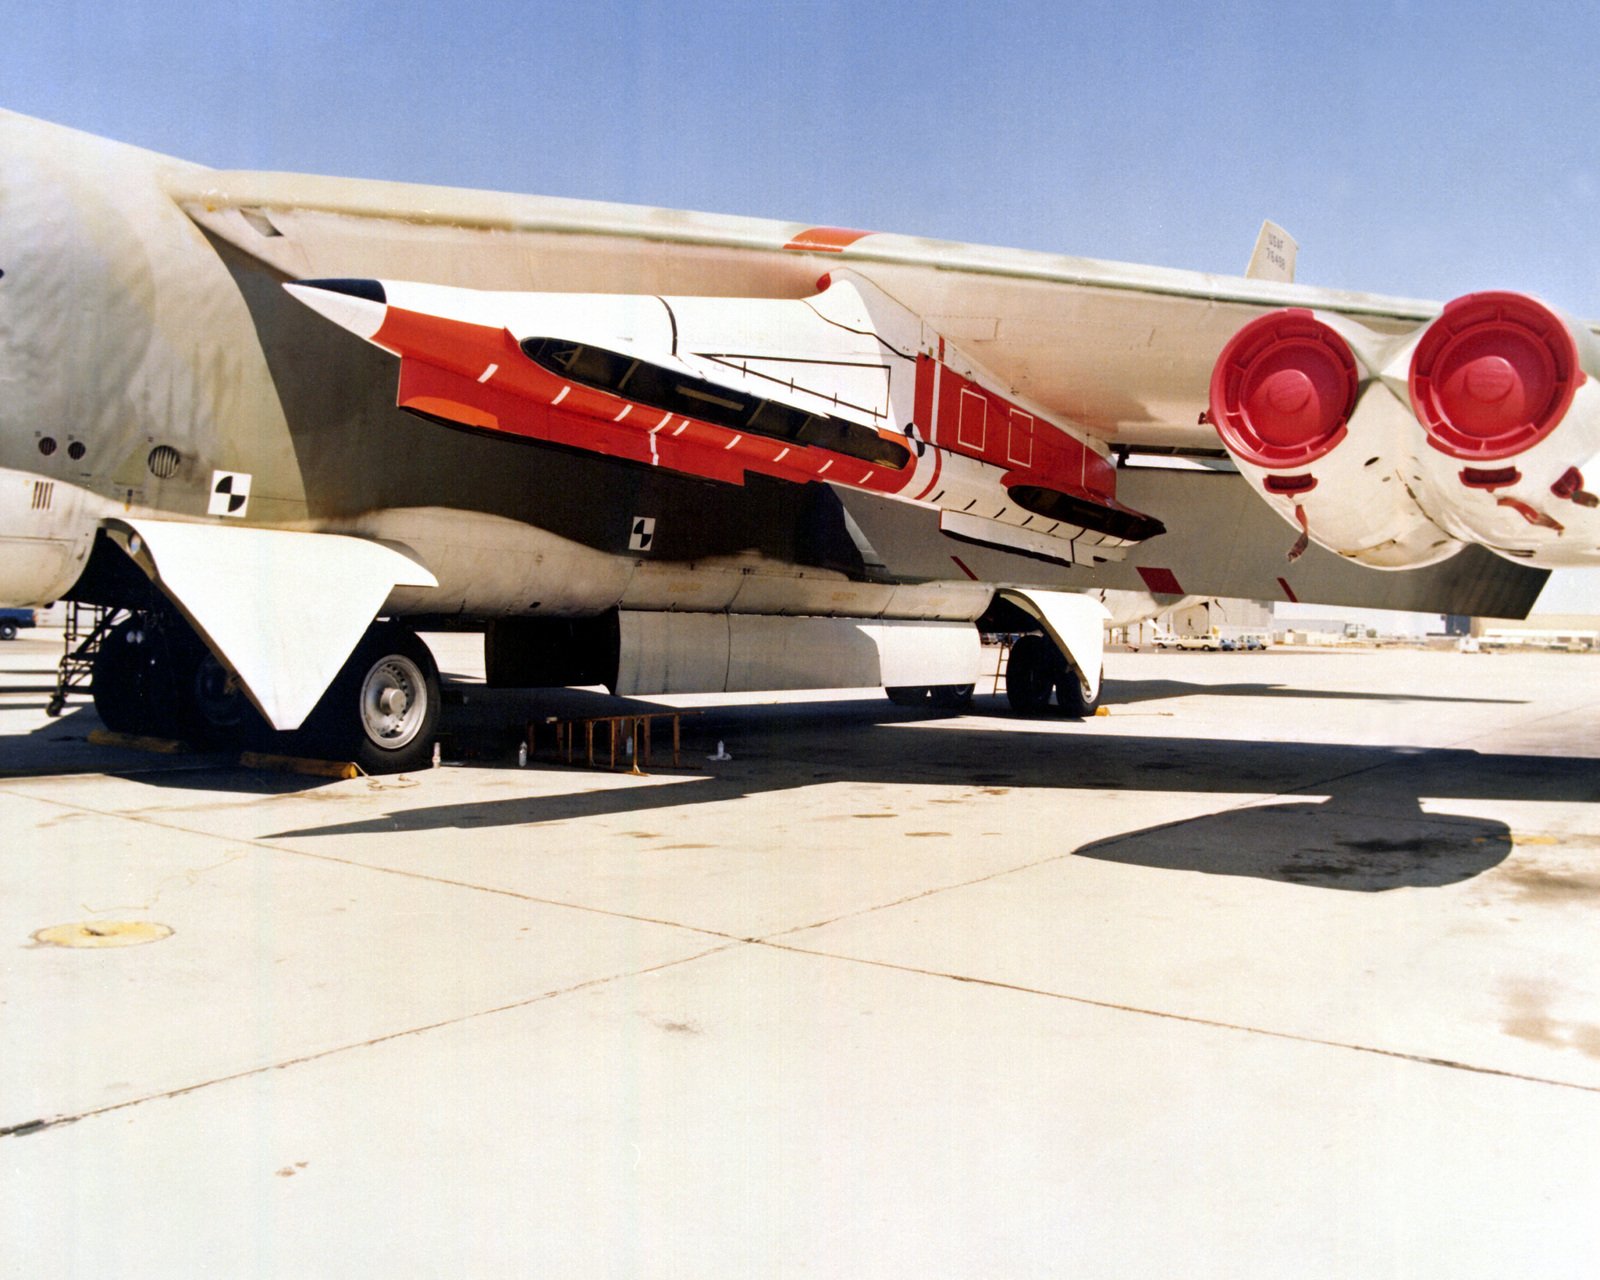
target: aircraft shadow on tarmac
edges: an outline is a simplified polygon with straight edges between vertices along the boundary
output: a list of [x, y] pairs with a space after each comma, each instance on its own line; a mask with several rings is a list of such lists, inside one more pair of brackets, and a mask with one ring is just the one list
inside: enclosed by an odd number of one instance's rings
[[1168, 679], [1106, 681], [1107, 701], [1122, 704], [1169, 699], [1187, 696], [1230, 696], [1341, 701], [1350, 700], [1396, 703], [1429, 703], [1495, 705], [1527, 705], [1524, 699], [1496, 697], [1466, 697], [1407, 693], [1403, 694], [1353, 690], [1304, 689], [1273, 683], [1236, 683], [1222, 684], [1187, 682]]
[[[1402, 887], [1439, 887], [1472, 878], [1504, 861], [1513, 847], [1509, 828], [1496, 820], [1424, 811], [1420, 798], [1590, 800], [1600, 798], [1591, 761], [1484, 754], [1464, 750], [1094, 735], [1092, 725], [1076, 732], [983, 727], [973, 718], [941, 724], [938, 716], [861, 701], [708, 708], [684, 725], [688, 770], [670, 783], [588, 789], [577, 772], [572, 792], [393, 810], [378, 818], [274, 831], [262, 839], [334, 838], [347, 835], [528, 826], [740, 800], [828, 782], [976, 787], [997, 795], [1013, 788], [1060, 790], [1063, 827], [1070, 827], [1071, 793], [1078, 791], [1218, 793], [1223, 811], [1121, 834], [1074, 850], [1078, 856], [1166, 870], [1253, 877], [1322, 888], [1370, 892]], [[728, 741], [734, 760], [701, 766], [702, 755], [721, 738]], [[999, 699], [979, 698], [976, 712], [999, 711]], [[1274, 796], [1274, 803], [1232, 802], [1232, 796]], [[615, 712], [616, 699], [597, 702]]]
[[[831, 782], [980, 788], [993, 795], [1015, 788], [1057, 790], [1063, 799], [1062, 828], [1069, 829], [1073, 792], [1181, 792], [1216, 794], [1222, 811], [1129, 832], [1075, 849], [1074, 855], [1164, 870], [1253, 877], [1315, 887], [1359, 891], [1450, 885], [1478, 875], [1503, 861], [1513, 848], [1509, 828], [1497, 821], [1422, 810], [1421, 799], [1600, 800], [1593, 762], [1546, 756], [1495, 755], [1463, 750], [1179, 738], [1162, 735], [1096, 735], [1093, 723], [1070, 727], [1049, 719], [987, 728], [982, 717], [1003, 713], [1003, 698], [980, 695], [972, 717], [903, 709], [875, 700], [709, 706], [684, 719], [685, 770], [651, 769], [657, 776], [637, 786], [590, 788], [584, 771], [560, 769], [574, 786], [563, 793], [431, 806], [397, 807], [379, 817], [262, 833], [262, 839], [338, 838], [345, 835], [530, 826], [761, 797]], [[502, 693], [468, 685], [454, 688], [441, 727], [447, 755], [475, 757], [487, 768], [507, 767], [514, 751], [507, 726], [548, 714], [572, 717], [667, 708], [584, 690]], [[155, 757], [135, 768], [99, 765], [98, 770], [158, 787], [274, 795], [313, 790], [327, 781], [245, 770], [215, 757]], [[82, 705], [30, 736], [45, 752], [39, 772], [62, 772], [60, 752], [98, 722]], [[1111, 702], [1131, 703], [1166, 681], [1120, 682], [1107, 689]], [[704, 760], [720, 739], [727, 741], [735, 759], [711, 765]], [[1216, 690], [1216, 686], [1180, 686], [1163, 697]], [[1259, 686], [1269, 696], [1298, 693]], [[1277, 797], [1255, 805], [1243, 797]]]
[[1157, 869], [1265, 879], [1324, 888], [1369, 892], [1405, 887], [1440, 887], [1468, 880], [1503, 862], [1514, 845], [1507, 825], [1493, 820], [1427, 815], [1415, 802], [1409, 812], [1364, 813], [1341, 806], [1337, 794], [1331, 801], [1279, 803], [1237, 809], [1133, 832], [1079, 848], [1075, 856]]

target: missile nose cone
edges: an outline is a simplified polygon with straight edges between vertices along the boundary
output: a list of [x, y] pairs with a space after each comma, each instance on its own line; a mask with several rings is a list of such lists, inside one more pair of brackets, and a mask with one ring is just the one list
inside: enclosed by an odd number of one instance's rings
[[369, 340], [383, 324], [387, 311], [387, 294], [382, 282], [374, 279], [313, 279], [287, 283], [283, 287], [294, 297], [334, 322]]

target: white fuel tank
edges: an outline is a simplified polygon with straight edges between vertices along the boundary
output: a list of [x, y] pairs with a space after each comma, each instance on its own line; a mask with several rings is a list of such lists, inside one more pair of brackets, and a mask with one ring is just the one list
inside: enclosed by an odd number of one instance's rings
[[620, 613], [620, 649], [615, 692], [622, 695], [754, 691], [788, 689], [958, 685], [975, 683], [981, 667], [981, 637], [970, 623], [926, 621], [630, 611]]

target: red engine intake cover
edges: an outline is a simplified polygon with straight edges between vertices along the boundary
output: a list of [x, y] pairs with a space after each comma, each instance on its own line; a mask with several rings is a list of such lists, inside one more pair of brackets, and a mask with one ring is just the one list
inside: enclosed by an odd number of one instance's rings
[[1296, 469], [1326, 455], [1342, 440], [1358, 394], [1359, 374], [1354, 355], [1342, 337], [1307, 310], [1289, 309], [1262, 316], [1243, 327], [1225, 346], [1214, 367], [1210, 387], [1210, 418], [1231, 453], [1255, 465], [1274, 470]]
[[1513, 457], [1543, 440], [1563, 419], [1583, 378], [1575, 342], [1561, 319], [1532, 298], [1509, 292], [1485, 292], [1465, 296], [1448, 304], [1423, 336], [1413, 356], [1409, 378], [1411, 404], [1434, 449], [1468, 462]]

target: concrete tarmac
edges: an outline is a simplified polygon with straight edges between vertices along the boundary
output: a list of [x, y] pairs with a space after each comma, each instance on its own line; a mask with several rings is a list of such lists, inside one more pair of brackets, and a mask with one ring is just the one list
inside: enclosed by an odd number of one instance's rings
[[[688, 698], [686, 767], [636, 775], [515, 762], [503, 728], [515, 718], [617, 707], [601, 694], [488, 694], [470, 637], [430, 637], [452, 677], [442, 767], [399, 777], [332, 781], [251, 772], [214, 757], [157, 756], [87, 743], [97, 718], [81, 696], [58, 721], [44, 714], [58, 638], [46, 630], [0, 648], [0, 1274], [74, 1276], [602, 1276], [1591, 1277], [1600, 1258], [1600, 734], [1600, 656], [1421, 653], [1110, 654], [1104, 718], [1010, 719], [990, 694], [968, 715], [901, 710], [871, 695]], [[52, 925], [99, 942], [140, 923], [172, 931], [140, 946], [61, 947], [34, 939]]]

